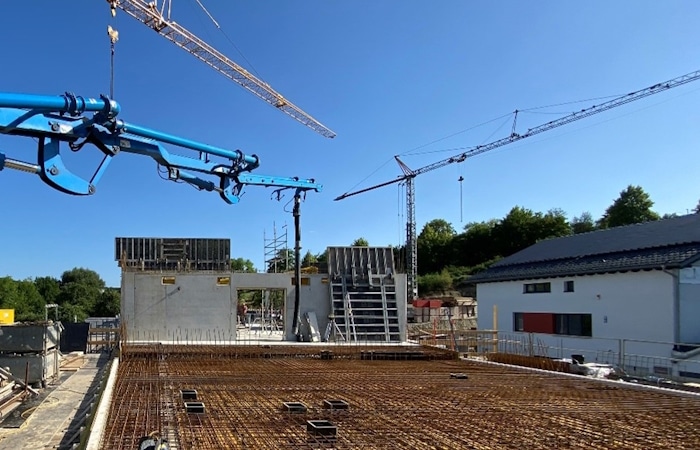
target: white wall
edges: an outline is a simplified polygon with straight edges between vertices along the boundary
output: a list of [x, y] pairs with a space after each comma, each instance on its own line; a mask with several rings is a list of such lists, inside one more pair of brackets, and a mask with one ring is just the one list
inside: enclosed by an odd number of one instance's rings
[[[233, 283], [236, 289], [271, 288], [286, 289], [286, 298], [284, 312], [284, 339], [291, 341], [296, 340], [293, 328], [295, 293], [295, 286], [291, 283], [294, 277], [293, 273], [233, 273]], [[304, 316], [306, 312], [312, 311], [316, 313], [319, 327], [322, 335], [327, 324], [331, 306], [330, 302], [329, 285], [322, 280], [328, 279], [328, 275], [322, 274], [301, 274], [302, 279], [309, 278], [309, 285], [304, 285], [302, 281], [300, 292], [300, 302], [299, 315], [302, 319], [301, 323], [305, 325]], [[234, 294], [237, 301], [237, 291]], [[303, 325], [301, 331], [306, 331]]]
[[[246, 273], [174, 272], [153, 273], [149, 272], [122, 272], [122, 293], [121, 316], [127, 330], [127, 340], [176, 340], [185, 341], [232, 340], [236, 337], [238, 289], [282, 289], [286, 291], [284, 318], [284, 340], [296, 340], [292, 329], [294, 310], [295, 288], [292, 284], [293, 274]], [[325, 331], [331, 311], [330, 285], [323, 281], [329, 279], [327, 274], [302, 274], [302, 278], [310, 278], [310, 285], [301, 285], [299, 315], [302, 319], [301, 332], [308, 331], [303, 318], [305, 313], [311, 311], [315, 312], [321, 334]], [[396, 293], [401, 339], [406, 340], [406, 274], [396, 274]], [[229, 286], [217, 286], [216, 279], [221, 276], [232, 278]], [[162, 285], [162, 276], [174, 276], [176, 280], [174, 285]]]
[[[191, 342], [197, 341], [230, 340], [235, 338], [236, 324], [236, 304], [233, 294], [232, 285], [217, 285], [217, 277], [230, 277], [231, 273], [193, 273], [171, 272], [156, 273], [140, 272], [122, 272], [122, 291], [121, 318], [126, 327], [127, 340], [153, 340]], [[174, 284], [161, 284], [164, 276], [175, 277]]]
[[696, 266], [680, 270], [679, 283], [679, 292], [680, 332], [679, 339], [681, 343], [700, 343], [700, 263]]
[[[478, 329], [491, 329], [493, 320], [493, 304], [498, 306], [498, 329], [505, 333], [513, 333], [513, 312], [592, 313], [592, 338], [569, 339], [558, 335], [537, 335], [546, 344], [555, 347], [577, 347], [605, 351], [618, 351], [619, 344], [614, 339], [633, 339], [670, 342], [674, 341], [674, 278], [663, 271], [642, 271], [623, 273], [491, 283], [481, 283], [477, 285], [477, 299], [479, 307]], [[646, 345], [629, 343], [627, 352], [648, 352], [670, 357], [671, 345]], [[538, 282], [551, 282], [551, 293], [523, 294], [523, 284]], [[574, 280], [574, 292], [563, 292], [566, 280]]]

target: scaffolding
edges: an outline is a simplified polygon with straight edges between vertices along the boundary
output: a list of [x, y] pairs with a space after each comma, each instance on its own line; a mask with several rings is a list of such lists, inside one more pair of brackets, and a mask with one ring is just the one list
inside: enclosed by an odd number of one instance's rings
[[273, 222], [273, 230], [272, 237], [268, 238], [266, 233], [264, 230], [264, 258], [265, 266], [264, 270], [269, 272], [278, 273], [278, 267], [280, 272], [288, 271], [290, 266], [288, 246], [288, 237], [287, 226], [286, 224], [281, 227], [284, 231], [280, 234], [278, 234], [276, 223]]

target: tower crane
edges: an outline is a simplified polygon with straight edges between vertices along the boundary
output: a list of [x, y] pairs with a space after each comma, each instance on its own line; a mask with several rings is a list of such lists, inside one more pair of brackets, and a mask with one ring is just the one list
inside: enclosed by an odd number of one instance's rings
[[231, 80], [237, 83], [269, 104], [325, 137], [330, 138], [336, 137], [335, 133], [285, 98], [265, 82], [261, 80], [192, 33], [174, 21], [170, 20], [171, 0], [162, 0], [159, 7], [158, 0], [148, 2], [143, 0], [107, 0], [111, 7], [112, 14], [115, 15], [118, 8], [152, 29], [173, 43]]
[[456, 163], [461, 163], [472, 157], [521, 140], [600, 113], [617, 107], [700, 79], [700, 71], [695, 71], [655, 85], [620, 96], [600, 104], [592, 106], [529, 129], [524, 134], [518, 134], [513, 130], [510, 135], [486, 144], [472, 147], [464, 152], [435, 162], [414, 170], [408, 167], [398, 156], [394, 156], [403, 174], [394, 179], [369, 187], [352, 192], [345, 193], [335, 198], [336, 201], [397, 183], [405, 183], [406, 189], [406, 213], [407, 217], [406, 230], [406, 265], [409, 303], [417, 297], [417, 243], [415, 209], [415, 190], [414, 179], [419, 175]]

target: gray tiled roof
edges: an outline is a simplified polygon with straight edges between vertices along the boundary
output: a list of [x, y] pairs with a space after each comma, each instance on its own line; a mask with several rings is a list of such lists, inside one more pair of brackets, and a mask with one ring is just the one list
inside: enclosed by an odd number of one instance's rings
[[680, 267], [700, 258], [700, 213], [680, 217], [609, 229], [541, 241], [496, 263], [484, 272], [475, 275], [469, 280], [475, 282], [485, 282], [557, 276], [566, 276], [623, 271]]

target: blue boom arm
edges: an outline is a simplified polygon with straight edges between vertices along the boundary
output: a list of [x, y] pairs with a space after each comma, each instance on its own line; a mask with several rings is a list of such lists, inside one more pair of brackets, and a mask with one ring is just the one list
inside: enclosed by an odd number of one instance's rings
[[[104, 96], [98, 99], [81, 97], [68, 93], [58, 96], [46, 96], [10, 93], [0, 93], [0, 134], [32, 137], [38, 140], [37, 164], [9, 158], [0, 151], [0, 171], [6, 168], [38, 174], [45, 183], [62, 192], [74, 195], [91, 195], [95, 193], [96, 186], [114, 156], [121, 152], [131, 153], [150, 157], [167, 170], [167, 178], [174, 181], [183, 181], [203, 190], [217, 192], [229, 205], [239, 202], [242, 189], [247, 185], [273, 187], [277, 190], [294, 189], [297, 194], [308, 191], [321, 192], [322, 186], [313, 180], [303, 180], [298, 178], [263, 176], [249, 173], [260, 165], [257, 155], [247, 155], [239, 150], [227, 150], [125, 122], [116, 118], [121, 109], [118, 103]], [[67, 169], [61, 158], [61, 144], [67, 144], [72, 151], [79, 151], [87, 144], [92, 144], [104, 154], [101, 162], [90, 179], [84, 179]], [[171, 154], [160, 143], [173, 145], [199, 152], [199, 158]], [[212, 156], [219, 157], [221, 161], [211, 161]], [[91, 117], [86, 117], [84, 113], [93, 113]], [[213, 181], [203, 178], [208, 175]]]

